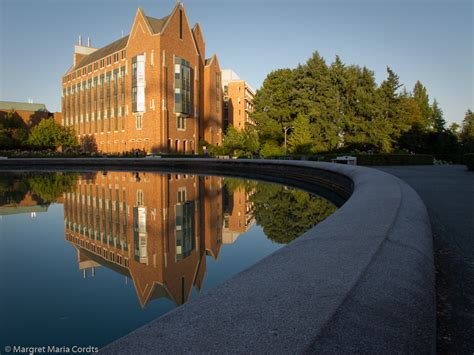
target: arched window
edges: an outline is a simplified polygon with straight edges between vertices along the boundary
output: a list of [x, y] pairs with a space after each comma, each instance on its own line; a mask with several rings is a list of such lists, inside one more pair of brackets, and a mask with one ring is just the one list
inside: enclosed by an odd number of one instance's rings
[[182, 150], [185, 154], [186, 150], [186, 140], [183, 140], [182, 145]]

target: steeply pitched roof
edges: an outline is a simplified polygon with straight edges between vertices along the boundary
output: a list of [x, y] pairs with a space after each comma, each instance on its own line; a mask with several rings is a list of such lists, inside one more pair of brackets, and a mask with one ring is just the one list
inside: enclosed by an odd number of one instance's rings
[[5, 101], [0, 101], [0, 110], [7, 111], [13, 110], [18, 111], [31, 111], [35, 112], [39, 111], [44, 112], [49, 112], [46, 108], [45, 104], [36, 103], [15, 102]]
[[[112, 54], [125, 48], [128, 42], [129, 35], [124, 37], [113, 42], [106, 46], [99, 49], [83, 58], [74, 66], [66, 73], [72, 72], [78, 69], [88, 65], [100, 59]], [[161, 33], [162, 30], [170, 16], [169, 15], [159, 19], [147, 16], [145, 16], [152, 30], [153, 34]]]
[[125, 48], [127, 44], [129, 35], [115, 41], [106, 46], [99, 49], [87, 56], [83, 58], [71, 69], [68, 71], [70, 72], [85, 66]]
[[169, 15], [162, 18], [158, 19], [152, 17], [146, 16], [147, 19], [154, 34], [156, 34], [160, 33], [167, 21], [170, 15]]

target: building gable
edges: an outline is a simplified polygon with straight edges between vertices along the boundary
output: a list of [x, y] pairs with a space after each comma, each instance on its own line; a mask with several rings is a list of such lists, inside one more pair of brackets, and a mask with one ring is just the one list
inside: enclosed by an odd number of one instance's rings
[[139, 7], [136, 14], [128, 40], [127, 45], [127, 47], [130, 42], [130, 40], [137, 40], [141, 37], [153, 34], [152, 30], [148, 21], [142, 9]]
[[204, 62], [205, 58], [205, 43], [201, 28], [200, 27], [199, 23], [196, 23], [192, 30], [193, 37], [200, 56], [202, 61]]
[[[199, 52], [191, 29], [190, 24], [185, 11], [184, 4], [178, 3], [173, 10], [162, 29], [161, 32], [162, 35], [175, 35], [169, 33], [171, 28], [178, 28], [177, 34], [179, 39], [182, 34], [182, 41], [191, 41], [196, 53], [199, 57]], [[180, 34], [180, 32], [180, 21], [182, 30]], [[173, 24], [173, 26], [170, 25]]]

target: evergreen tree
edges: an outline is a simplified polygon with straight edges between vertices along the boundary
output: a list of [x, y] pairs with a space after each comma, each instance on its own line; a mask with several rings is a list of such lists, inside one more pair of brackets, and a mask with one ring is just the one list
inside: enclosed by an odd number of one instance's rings
[[387, 67], [387, 71], [388, 75], [387, 79], [382, 82], [380, 87], [379, 92], [381, 99], [382, 118], [390, 120], [397, 119], [398, 117], [399, 100], [398, 90], [402, 85], [400, 84], [398, 75], [389, 67]]
[[445, 129], [446, 122], [444, 118], [443, 117], [443, 113], [441, 109], [438, 104], [437, 100], [435, 99], [431, 108], [432, 115], [431, 120], [433, 123], [434, 130], [439, 133], [441, 133], [446, 130]]
[[423, 128], [427, 126], [426, 121], [423, 115], [419, 105], [415, 99], [405, 92], [400, 98], [399, 114], [398, 125], [399, 131], [403, 132], [408, 131], [411, 127], [416, 126]]
[[460, 130], [461, 126], [458, 123], [454, 122], [450, 125], [449, 129], [453, 134], [454, 135], [459, 139], [460, 139]]
[[469, 109], [468, 109], [463, 120], [462, 128], [460, 136], [461, 136], [462, 143], [465, 150], [465, 151], [470, 153], [473, 152], [474, 154], [474, 113]]
[[382, 117], [381, 111], [382, 101], [375, 82], [374, 73], [366, 68], [361, 68], [357, 66], [350, 66], [349, 71], [350, 85], [348, 93], [348, 108], [345, 115], [346, 129], [347, 133], [344, 137], [345, 144], [353, 149], [383, 151], [391, 151], [392, 143], [391, 135], [392, 131], [392, 125], [391, 121]]
[[262, 227], [266, 236], [273, 241], [279, 243], [287, 243], [291, 241], [313, 226], [319, 223], [335, 211], [336, 207], [331, 203], [321, 197], [315, 196], [303, 191], [289, 189], [280, 185], [258, 183], [254, 188], [255, 193], [249, 198], [253, 205], [253, 213], [257, 224]]
[[303, 65], [299, 65], [294, 71], [294, 105], [295, 113], [307, 116], [311, 124], [311, 129], [313, 136], [318, 138], [316, 142], [318, 144], [314, 148], [317, 150], [330, 150], [338, 147], [339, 139], [339, 129], [337, 120], [338, 116], [337, 91], [335, 87], [332, 83], [329, 69], [324, 60], [316, 51], [309, 60]]
[[271, 72], [264, 81], [262, 87], [256, 93], [254, 100], [254, 111], [251, 115], [256, 124], [260, 136], [264, 141], [271, 140], [282, 143], [283, 141], [282, 127], [290, 124], [296, 116], [293, 114], [294, 110], [292, 104], [293, 75], [291, 69], [282, 69]]
[[291, 133], [288, 138], [288, 149], [290, 153], [297, 154], [309, 154], [315, 146], [311, 132], [311, 126], [308, 118], [302, 114], [299, 114], [293, 124], [293, 129]]
[[432, 120], [432, 108], [429, 102], [429, 97], [427, 93], [427, 89], [426, 89], [419, 80], [415, 84], [413, 91], [413, 97], [419, 109], [422, 118], [422, 122], [420, 122], [421, 127], [429, 129], [434, 127]]
[[337, 56], [329, 67], [322, 57], [316, 52], [303, 64], [299, 65], [293, 70], [287, 69], [271, 72], [255, 97], [255, 111], [252, 115], [256, 123], [263, 155], [273, 155], [283, 148], [284, 128], [292, 125], [296, 127], [290, 134], [288, 145], [290, 152], [313, 152], [330, 151], [336, 149], [388, 152], [392, 151], [396, 142], [398, 148], [427, 153], [447, 148], [454, 150], [456, 135], [448, 134], [437, 136], [433, 129], [446, 133], [445, 124], [442, 113], [437, 102], [430, 105], [426, 88], [419, 81], [415, 84], [412, 95], [402, 88], [399, 77], [391, 68], [387, 67], [387, 77], [378, 87], [372, 70], [354, 65], [347, 65]]

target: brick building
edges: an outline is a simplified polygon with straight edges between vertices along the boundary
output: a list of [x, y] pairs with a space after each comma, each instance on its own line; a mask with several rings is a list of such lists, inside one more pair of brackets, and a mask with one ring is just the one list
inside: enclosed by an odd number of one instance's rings
[[246, 232], [251, 228], [255, 221], [253, 214], [253, 204], [250, 200], [250, 197], [256, 192], [252, 189], [248, 190], [245, 186], [240, 186], [229, 195], [225, 196], [224, 207], [222, 239], [222, 244], [233, 244], [241, 234]]
[[38, 124], [41, 120], [51, 118], [55, 118], [56, 120], [56, 115], [48, 110], [44, 104], [38, 103], [22, 102], [0, 101], [0, 120], [10, 113], [14, 115], [12, 116], [22, 121], [25, 127], [32, 127]]
[[79, 268], [84, 271], [84, 276], [93, 275], [96, 268], [104, 266], [128, 277], [134, 282], [140, 304], [144, 307], [151, 299], [165, 297], [178, 305], [187, 302], [193, 287], [201, 290], [206, 270], [206, 254], [217, 259], [222, 243], [223, 208], [222, 199], [223, 182], [221, 177], [201, 177], [189, 175], [117, 172], [108, 172], [82, 176], [77, 182], [75, 189], [64, 194], [65, 238], [77, 249]]
[[226, 130], [228, 126], [232, 126], [239, 130], [244, 129], [246, 125], [254, 123], [249, 114], [253, 111], [253, 103], [255, 92], [245, 80], [240, 79], [236, 73], [230, 69], [224, 69], [222, 72], [222, 82], [224, 94], [224, 109], [223, 126]]
[[74, 128], [80, 140], [93, 140], [99, 151], [108, 152], [119, 152], [142, 149], [148, 152], [166, 152], [197, 153], [199, 138], [219, 145], [222, 140], [222, 89], [219, 63], [216, 54], [206, 61], [204, 40], [199, 24], [191, 28], [183, 5], [178, 3], [169, 15], [159, 19], [147, 16], [141, 8], [137, 10], [130, 34], [100, 49], [92, 48], [89, 40], [86, 46], [80, 40], [74, 51], [74, 64], [62, 78], [62, 101], [63, 125]]

